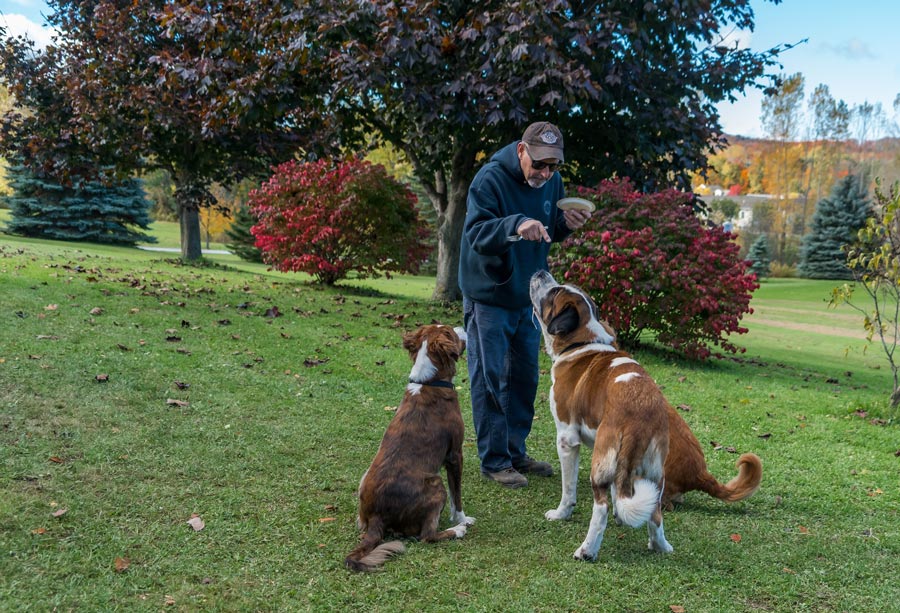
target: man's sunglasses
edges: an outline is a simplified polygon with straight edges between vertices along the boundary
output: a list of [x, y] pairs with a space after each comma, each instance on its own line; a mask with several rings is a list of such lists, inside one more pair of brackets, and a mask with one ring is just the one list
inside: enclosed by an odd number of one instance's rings
[[551, 173], [556, 172], [562, 165], [558, 163], [550, 163], [534, 159], [531, 155], [526, 144], [526, 151], [528, 155], [531, 160], [531, 166], [534, 170], [539, 171], [548, 168]]

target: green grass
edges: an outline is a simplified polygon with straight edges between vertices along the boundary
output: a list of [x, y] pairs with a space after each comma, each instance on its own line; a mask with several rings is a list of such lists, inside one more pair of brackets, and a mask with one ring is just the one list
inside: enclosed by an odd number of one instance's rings
[[[711, 471], [723, 481], [733, 477], [735, 452], [755, 451], [764, 461], [762, 489], [746, 502], [727, 505], [694, 491], [666, 520], [666, 534], [676, 551], [667, 557], [646, 551], [646, 531], [610, 526], [597, 564], [577, 563], [571, 556], [583, 538], [590, 514], [587, 459], [582, 456], [578, 506], [571, 522], [547, 523], [542, 513], [559, 502], [559, 478], [533, 478], [528, 488], [508, 492], [479, 477], [464, 366], [459, 379], [466, 431], [463, 508], [478, 521], [463, 540], [435, 545], [414, 544], [377, 574], [360, 576], [343, 569], [342, 560], [357, 541], [354, 492], [400, 399], [411, 364], [400, 345], [401, 332], [434, 320], [459, 324], [460, 311], [428, 302], [434, 280], [414, 277], [358, 282], [331, 290], [218, 255], [206, 268], [193, 268], [142, 250], [0, 237], [0, 610], [177, 611], [586, 611], [669, 611], [674, 604], [688, 611], [893, 611], [900, 596], [893, 569], [900, 554], [897, 429], [886, 406], [891, 377], [883, 359], [860, 339], [828, 331], [853, 331], [847, 312], [824, 307], [832, 283], [791, 280], [766, 281], [755, 296], [742, 356], [696, 364], [648, 347], [636, 355], [679, 406], [703, 446]], [[529, 452], [556, 464], [554, 422], [548, 413], [546, 357]], [[207, 526], [196, 533], [185, 522], [197, 512]], [[116, 558], [128, 559], [127, 569], [117, 573]]]

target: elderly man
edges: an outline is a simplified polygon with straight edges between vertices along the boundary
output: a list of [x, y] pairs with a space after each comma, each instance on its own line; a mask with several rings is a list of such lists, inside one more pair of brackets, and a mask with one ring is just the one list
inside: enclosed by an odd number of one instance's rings
[[463, 298], [472, 407], [482, 474], [506, 487], [515, 488], [527, 485], [525, 474], [552, 476], [550, 463], [534, 460], [526, 453], [526, 439], [531, 431], [538, 380], [538, 355], [541, 333], [532, 322], [528, 280], [536, 271], [548, 269], [547, 259], [551, 243], [561, 241], [590, 218], [590, 213], [579, 210], [562, 211], [555, 205], [564, 195], [562, 180], [557, 170], [564, 160], [563, 137], [558, 128], [549, 122], [537, 122], [528, 126], [521, 139], [501, 148], [478, 172], [469, 189], [460, 260], [459, 280]]

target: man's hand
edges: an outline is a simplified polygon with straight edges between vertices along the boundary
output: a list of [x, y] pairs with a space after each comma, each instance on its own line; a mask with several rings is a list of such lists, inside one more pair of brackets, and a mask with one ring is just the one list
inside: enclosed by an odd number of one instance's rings
[[591, 218], [591, 213], [587, 211], [579, 209], [572, 209], [564, 211], [564, 216], [567, 226], [572, 230], [576, 230], [585, 224]]
[[551, 239], [545, 227], [539, 220], [529, 219], [520, 224], [516, 231], [518, 235], [522, 237], [523, 240], [551, 242]]

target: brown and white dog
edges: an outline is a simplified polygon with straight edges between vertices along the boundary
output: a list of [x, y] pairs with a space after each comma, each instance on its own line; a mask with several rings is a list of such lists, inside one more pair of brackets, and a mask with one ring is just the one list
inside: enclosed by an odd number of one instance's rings
[[[414, 363], [404, 397], [385, 433], [375, 457], [360, 481], [358, 527], [364, 533], [361, 543], [346, 557], [345, 564], [355, 571], [372, 571], [390, 556], [405, 550], [401, 541], [382, 542], [386, 533], [431, 542], [463, 537], [476, 519], [463, 514], [461, 498], [462, 448], [464, 429], [457, 393], [452, 381], [456, 373], [456, 365], [465, 348], [466, 337], [463, 329], [437, 324], [424, 326], [403, 336], [403, 344]], [[451, 528], [439, 532], [436, 527], [448, 497], [439, 472], [442, 465], [446, 469], [449, 491]]]
[[[545, 516], [552, 520], [569, 518], [575, 505], [579, 451], [581, 443], [596, 444], [596, 429], [605, 415], [607, 405], [622, 400], [618, 397], [624, 392], [628, 402], [644, 399], [648, 393], [654, 403], [663, 402], [668, 419], [669, 443], [664, 465], [665, 483], [662, 504], [667, 507], [680, 500], [685, 491], [700, 490], [724, 501], [733, 502], [749, 497], [760, 485], [763, 464], [755, 454], [745, 453], [738, 458], [739, 475], [723, 486], [709, 472], [699, 443], [684, 420], [662, 396], [653, 380], [626, 354], [618, 351], [612, 330], [599, 320], [596, 306], [587, 294], [574, 286], [559, 286], [548, 273], [537, 273], [532, 280], [531, 294], [535, 312], [540, 320], [548, 353], [554, 362], [550, 402], [557, 428], [557, 444], [562, 476], [562, 497], [558, 508], [547, 512]], [[633, 398], [629, 398], [628, 390], [622, 385], [618, 395], [607, 395], [609, 386], [633, 383]], [[597, 364], [587, 358], [598, 353]]]
[[664, 470], [669, 444], [669, 422], [665, 399], [650, 377], [631, 356], [617, 348], [613, 331], [599, 319], [593, 301], [578, 287], [558, 284], [547, 271], [538, 271], [530, 281], [530, 297], [544, 336], [545, 347], [552, 360], [550, 402], [557, 429], [557, 447], [560, 458], [563, 490], [559, 507], [544, 514], [549, 520], [568, 519], [574, 509], [579, 449], [583, 442], [593, 443], [590, 477], [594, 501], [588, 534], [573, 556], [586, 561], [596, 559], [607, 523], [611, 498], [617, 520], [634, 528], [648, 523], [649, 549], [662, 552], [674, 551], [664, 535], [661, 501], [665, 478]]

